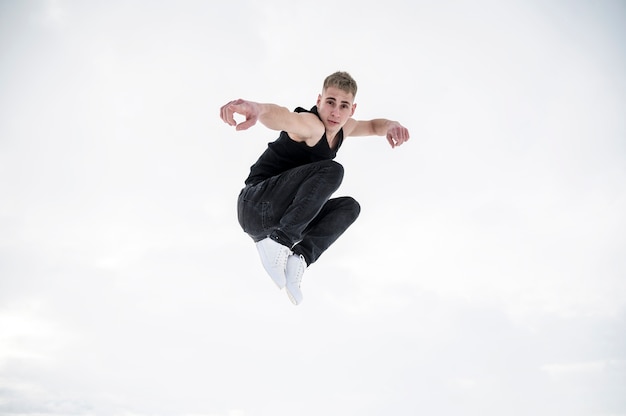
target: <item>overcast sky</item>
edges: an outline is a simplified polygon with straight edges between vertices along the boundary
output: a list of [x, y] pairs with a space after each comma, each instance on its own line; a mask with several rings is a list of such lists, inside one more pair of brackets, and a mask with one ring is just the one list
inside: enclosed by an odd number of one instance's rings
[[[4, 1], [0, 1], [0, 414], [8, 416], [173, 416], [468, 415], [603, 416], [626, 415], [626, 255], [626, 5], [622, 0], [576, 1], [287, 1]], [[278, 134], [260, 125], [240, 133], [219, 120], [219, 106], [237, 97], [294, 107], [314, 105], [324, 77], [337, 70], [349, 71], [359, 83], [355, 118], [391, 117], [410, 129], [411, 141], [393, 150], [382, 137], [348, 138], [337, 157], [347, 171], [338, 195], [352, 195], [363, 205], [360, 219], [304, 274], [302, 306], [294, 307], [265, 274], [251, 239], [239, 229], [235, 201], [251, 164]]]

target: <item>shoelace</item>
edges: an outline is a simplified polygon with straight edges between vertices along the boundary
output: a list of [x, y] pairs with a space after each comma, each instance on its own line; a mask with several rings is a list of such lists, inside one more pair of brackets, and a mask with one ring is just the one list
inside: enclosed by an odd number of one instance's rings
[[305, 261], [303, 256], [299, 255], [298, 269], [295, 275], [295, 280], [297, 284], [298, 288], [300, 286], [305, 268]]
[[284, 268], [286, 267], [287, 259], [291, 252], [292, 251], [285, 247], [280, 249], [275, 259], [275, 266], [281, 266]]

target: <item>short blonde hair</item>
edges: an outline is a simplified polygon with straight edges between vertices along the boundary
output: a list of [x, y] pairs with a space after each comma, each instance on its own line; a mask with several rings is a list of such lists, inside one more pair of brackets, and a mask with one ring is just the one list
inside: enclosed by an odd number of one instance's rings
[[355, 80], [346, 72], [338, 71], [325, 78], [323, 86], [323, 90], [325, 90], [329, 87], [334, 87], [342, 90], [348, 93], [352, 93], [353, 97], [357, 96], [356, 95], [357, 89], [357, 84]]

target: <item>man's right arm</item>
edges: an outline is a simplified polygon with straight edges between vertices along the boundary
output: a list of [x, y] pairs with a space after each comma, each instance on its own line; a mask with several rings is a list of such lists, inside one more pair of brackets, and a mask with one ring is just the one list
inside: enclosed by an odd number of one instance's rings
[[[244, 130], [253, 126], [258, 121], [268, 128], [277, 131], [286, 131], [300, 138], [306, 139], [312, 135], [313, 131], [319, 129], [319, 125], [314, 122], [318, 119], [309, 117], [307, 113], [295, 113], [284, 107], [268, 103], [260, 103], [239, 99], [228, 103], [221, 108], [221, 117], [223, 121], [239, 130]], [[233, 119], [235, 113], [245, 116], [245, 121], [238, 123]]]

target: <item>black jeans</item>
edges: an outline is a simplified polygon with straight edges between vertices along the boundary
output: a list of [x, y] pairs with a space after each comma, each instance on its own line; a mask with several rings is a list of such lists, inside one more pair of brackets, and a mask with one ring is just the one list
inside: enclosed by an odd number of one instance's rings
[[248, 185], [240, 192], [238, 200], [238, 219], [242, 228], [256, 242], [269, 237], [292, 249], [294, 253], [303, 255], [308, 265], [314, 263], [327, 248], [355, 221], [360, 212], [360, 206], [357, 201], [350, 197], [329, 198], [340, 186], [344, 172], [342, 165], [331, 160], [324, 160], [295, 168], [254, 185]]

